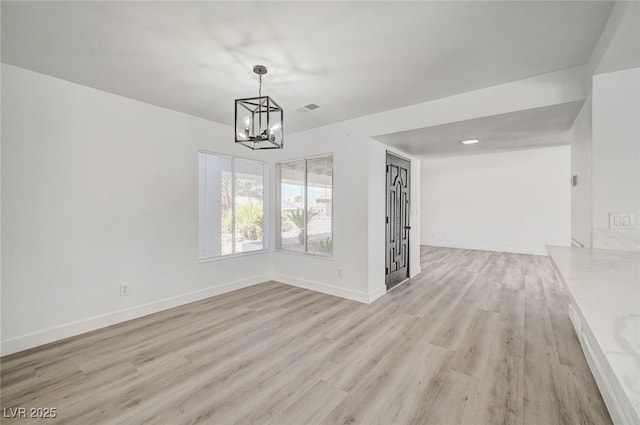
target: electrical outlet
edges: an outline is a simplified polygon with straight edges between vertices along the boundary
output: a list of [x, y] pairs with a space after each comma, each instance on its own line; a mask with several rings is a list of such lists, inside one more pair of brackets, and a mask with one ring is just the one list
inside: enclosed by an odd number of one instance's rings
[[337, 271], [337, 277], [340, 278], [342, 277], [342, 268], [338, 268]]
[[625, 213], [609, 212], [609, 229], [635, 229], [635, 213]]
[[128, 284], [124, 283], [120, 285], [120, 296], [128, 296], [129, 294], [129, 289]]

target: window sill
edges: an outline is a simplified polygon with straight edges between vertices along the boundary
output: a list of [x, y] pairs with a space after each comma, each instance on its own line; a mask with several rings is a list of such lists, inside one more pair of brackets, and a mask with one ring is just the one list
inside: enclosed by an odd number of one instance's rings
[[258, 250], [240, 253], [226, 255], [215, 257], [199, 259], [199, 263], [211, 262], [229, 259], [250, 256], [260, 254], [268, 253], [270, 249], [261, 249], [263, 250]]
[[316, 253], [308, 253], [289, 250], [283, 249], [276, 249], [275, 253], [280, 253], [289, 255], [300, 256], [310, 258], [314, 258], [331, 261], [334, 261], [334, 256], [332, 255]]

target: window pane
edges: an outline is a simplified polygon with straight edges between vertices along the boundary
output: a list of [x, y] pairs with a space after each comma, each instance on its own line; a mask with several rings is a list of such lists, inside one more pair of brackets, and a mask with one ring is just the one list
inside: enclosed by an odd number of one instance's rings
[[304, 239], [305, 235], [304, 230], [305, 225], [304, 220], [304, 207], [305, 160], [297, 161], [280, 164], [280, 193], [281, 223], [280, 248], [285, 249], [299, 251], [304, 251]]
[[332, 254], [332, 190], [333, 156], [310, 159], [307, 162], [307, 215], [308, 223], [307, 240], [308, 252], [315, 253]]
[[199, 211], [199, 255], [201, 259], [214, 257], [232, 253], [231, 214], [231, 159], [207, 154], [199, 154], [199, 178], [200, 182]]
[[258, 162], [240, 159], [235, 159], [235, 214], [236, 216], [235, 253], [247, 252], [264, 249], [263, 225], [264, 203], [263, 195], [264, 191], [264, 165]]
[[229, 158], [221, 158], [219, 159], [221, 178], [221, 185], [220, 190], [221, 194], [221, 198], [219, 207], [220, 211], [220, 224], [221, 244], [220, 255], [227, 255], [233, 253], [233, 245], [232, 247], [233, 236], [232, 223], [233, 225], [232, 214], [232, 204], [233, 200], [232, 195], [232, 173], [231, 164], [232, 160]]

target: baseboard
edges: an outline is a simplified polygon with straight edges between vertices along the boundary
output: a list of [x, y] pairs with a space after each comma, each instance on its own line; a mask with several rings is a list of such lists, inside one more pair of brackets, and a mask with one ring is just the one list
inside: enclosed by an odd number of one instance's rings
[[[306, 289], [356, 301], [364, 303], [370, 303], [372, 299], [369, 293], [347, 289], [319, 282], [300, 279], [280, 274], [273, 274], [271, 279], [282, 283]], [[378, 294], [377, 292], [372, 295]]]
[[279, 274], [264, 274], [255, 277], [227, 283], [222, 285], [195, 291], [141, 305], [73, 322], [13, 338], [0, 342], [0, 355], [4, 356], [99, 329], [200, 300], [272, 280], [278, 281], [282, 283], [363, 303], [370, 303], [387, 293], [384, 287], [371, 293], [367, 293], [339, 287], [323, 283], [299, 279]]
[[203, 299], [240, 289], [271, 280], [271, 275], [265, 274], [253, 277], [187, 293], [141, 305], [69, 323], [2, 341], [0, 345], [0, 352], [2, 356], [11, 354], [31, 348], [123, 322]]
[[474, 250], [484, 251], [501, 252], [519, 254], [523, 254], [544, 256], [548, 255], [544, 247], [539, 248], [541, 249], [526, 248], [484, 245], [463, 245], [429, 242], [425, 242], [420, 244], [423, 245], [435, 247], [448, 248]]
[[369, 293], [368, 302], [368, 303], [372, 303], [372, 302], [386, 294], [387, 291], [385, 286], [383, 286], [378, 289], [374, 291]]

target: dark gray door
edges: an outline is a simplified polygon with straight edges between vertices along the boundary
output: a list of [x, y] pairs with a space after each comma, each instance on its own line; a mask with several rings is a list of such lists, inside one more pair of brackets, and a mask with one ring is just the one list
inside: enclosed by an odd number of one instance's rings
[[410, 161], [387, 152], [386, 182], [386, 285], [388, 290], [407, 278], [409, 271], [409, 259], [410, 201], [409, 197], [410, 189]]

